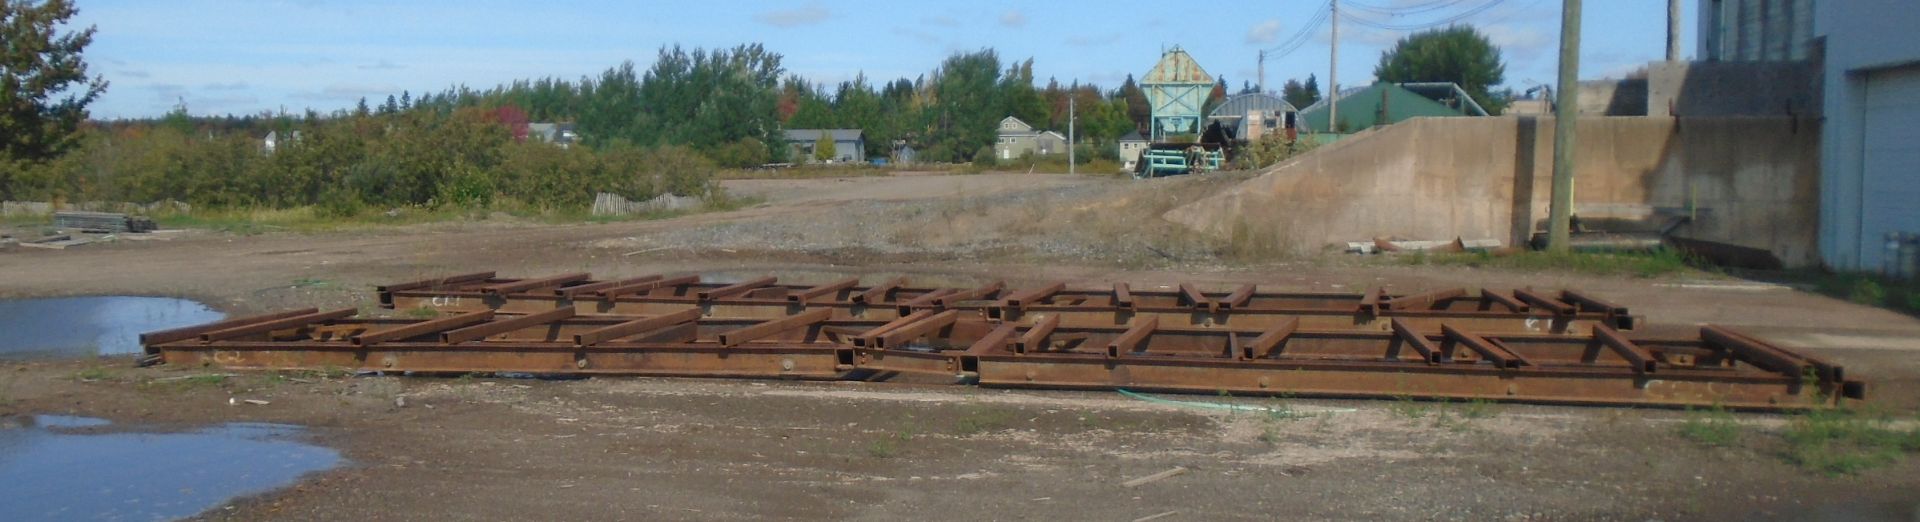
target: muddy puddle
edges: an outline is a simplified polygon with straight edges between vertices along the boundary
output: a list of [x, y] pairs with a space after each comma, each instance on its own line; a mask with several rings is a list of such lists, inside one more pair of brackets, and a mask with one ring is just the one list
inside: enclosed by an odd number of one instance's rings
[[173, 298], [117, 296], [0, 300], [0, 333], [0, 358], [71, 357], [132, 354], [141, 351], [137, 336], [145, 332], [209, 322], [225, 318], [223, 314], [195, 301]]
[[0, 485], [0, 520], [172, 520], [219, 508], [230, 499], [269, 491], [289, 485], [306, 473], [332, 468], [343, 461], [336, 450], [300, 442], [301, 426], [259, 423], [232, 423], [190, 431], [161, 433], [128, 431], [103, 419], [49, 415], [0, 417]]

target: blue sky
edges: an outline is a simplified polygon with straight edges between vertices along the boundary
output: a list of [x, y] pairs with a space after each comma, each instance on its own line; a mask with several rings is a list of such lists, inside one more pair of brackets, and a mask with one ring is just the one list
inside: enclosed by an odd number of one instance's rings
[[[403, 90], [434, 92], [459, 83], [481, 88], [518, 78], [578, 78], [630, 59], [645, 68], [661, 46], [722, 47], [757, 41], [784, 55], [788, 72], [835, 83], [862, 73], [874, 81], [924, 74], [953, 52], [993, 46], [1004, 60], [1034, 58], [1036, 76], [1116, 87], [1127, 74], [1144, 75], [1165, 46], [1182, 45], [1211, 73], [1235, 85], [1255, 80], [1257, 50], [1277, 45], [1299, 29], [1325, 0], [1194, 1], [1189, 12], [1171, 11], [1176, 2], [1115, 0], [1103, 2], [925, 1], [559, 1], [101, 0], [78, 0], [77, 26], [96, 25], [99, 31], [87, 54], [94, 71], [113, 83], [93, 108], [95, 118], [155, 117], [183, 99], [196, 116], [348, 108], [363, 96], [376, 103]], [[1664, 54], [1665, 0], [1587, 0], [1583, 27], [1582, 78], [1621, 75]], [[1507, 0], [1463, 20], [1484, 30], [1506, 54], [1508, 84], [1518, 87], [1554, 81], [1560, 0]], [[1355, 22], [1341, 24], [1341, 84], [1367, 83], [1382, 50], [1406, 32], [1364, 28]], [[1325, 88], [1329, 40], [1324, 23], [1300, 50], [1267, 62], [1267, 84], [1274, 90], [1286, 79], [1317, 74]], [[1449, 9], [1394, 18], [1372, 14], [1373, 19], [1409, 26], [1444, 17], [1491, 0], [1460, 0]], [[1693, 54], [1694, 1], [1685, 1], [1683, 53]], [[1435, 0], [1342, 0], [1378, 6], [1430, 4]], [[1153, 12], [1168, 16], [1149, 25], [1142, 21]]]

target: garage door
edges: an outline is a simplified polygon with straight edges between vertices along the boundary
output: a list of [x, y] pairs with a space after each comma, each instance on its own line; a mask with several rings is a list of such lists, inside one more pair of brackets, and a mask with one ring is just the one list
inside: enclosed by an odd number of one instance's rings
[[1871, 72], [1867, 75], [1863, 131], [1863, 236], [1862, 269], [1880, 270], [1885, 236], [1891, 232], [1920, 233], [1920, 66], [1908, 66]]

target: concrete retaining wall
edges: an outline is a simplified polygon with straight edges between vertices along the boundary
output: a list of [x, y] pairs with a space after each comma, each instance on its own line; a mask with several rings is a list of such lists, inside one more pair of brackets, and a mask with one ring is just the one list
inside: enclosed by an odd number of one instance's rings
[[[1436, 240], [1493, 238], [1516, 245], [1544, 226], [1551, 189], [1552, 118], [1505, 117], [1497, 118], [1422, 118], [1368, 131], [1274, 167], [1265, 174], [1215, 196], [1169, 211], [1164, 218], [1219, 237], [1265, 235], [1303, 251], [1381, 236]], [[1723, 118], [1610, 117], [1581, 119], [1577, 158], [1576, 210], [1583, 218], [1694, 215], [1697, 221], [1679, 228], [1676, 235], [1767, 250], [1791, 267], [1815, 263], [1818, 167], [1818, 131], [1810, 122], [1771, 117]]]

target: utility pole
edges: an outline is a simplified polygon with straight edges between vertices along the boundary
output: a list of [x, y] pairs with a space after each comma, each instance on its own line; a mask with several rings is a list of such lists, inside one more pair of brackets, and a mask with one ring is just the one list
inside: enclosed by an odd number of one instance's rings
[[1338, 92], [1337, 72], [1338, 52], [1338, 23], [1339, 19], [1338, 6], [1338, 0], [1330, 0], [1331, 12], [1330, 20], [1331, 24], [1331, 49], [1329, 83], [1329, 90], [1325, 97], [1329, 105], [1329, 119], [1327, 132], [1338, 132], [1337, 106]]
[[1555, 104], [1555, 132], [1552, 187], [1548, 229], [1549, 251], [1564, 252], [1570, 249], [1570, 219], [1572, 211], [1574, 184], [1575, 137], [1579, 93], [1577, 83], [1581, 21], [1581, 0], [1563, 0], [1563, 6], [1558, 75]]
[[1266, 50], [1263, 49], [1258, 51], [1257, 68], [1258, 81], [1257, 86], [1258, 92], [1265, 93], [1264, 84], [1265, 77], [1264, 70], [1264, 65]]
[[1666, 54], [1666, 60], [1670, 62], [1676, 62], [1680, 60], [1681, 0], [1668, 0]]
[[1075, 136], [1075, 93], [1069, 92], [1069, 109], [1068, 132], [1069, 174], [1072, 175], [1076, 173]]

